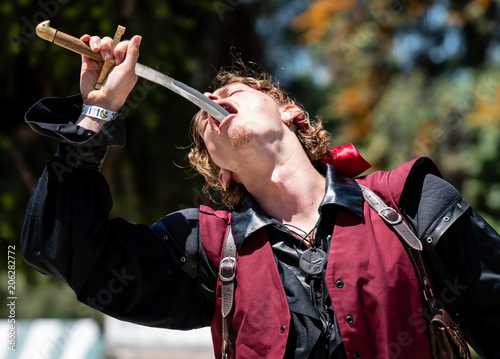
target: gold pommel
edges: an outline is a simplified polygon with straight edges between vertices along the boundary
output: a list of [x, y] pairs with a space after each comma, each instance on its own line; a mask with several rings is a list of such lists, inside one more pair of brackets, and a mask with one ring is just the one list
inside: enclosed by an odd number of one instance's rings
[[57, 31], [56, 29], [50, 27], [50, 20], [46, 20], [46, 21], [39, 23], [36, 27], [36, 34], [41, 38], [48, 41], [53, 42]]

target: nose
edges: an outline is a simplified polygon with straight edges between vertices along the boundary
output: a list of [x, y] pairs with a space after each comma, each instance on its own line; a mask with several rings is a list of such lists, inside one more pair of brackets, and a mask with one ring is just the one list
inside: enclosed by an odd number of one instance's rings
[[207, 92], [203, 94], [209, 98], [209, 99], [214, 100], [220, 100], [221, 98], [221, 97], [208, 92]]

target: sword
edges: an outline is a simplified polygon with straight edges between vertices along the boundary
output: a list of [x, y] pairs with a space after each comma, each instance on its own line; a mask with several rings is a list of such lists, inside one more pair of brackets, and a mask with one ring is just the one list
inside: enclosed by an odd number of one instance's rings
[[[135, 69], [136, 75], [167, 88], [177, 94], [185, 98], [203, 110], [207, 112], [221, 123], [229, 114], [225, 109], [195, 89], [164, 74], [147, 66], [137, 63]], [[36, 32], [39, 37], [99, 62], [105, 62], [103, 70], [95, 89], [98, 89], [111, 69], [114, 65], [114, 60], [109, 60], [112, 62], [106, 62], [99, 53], [93, 52], [87, 44], [81, 40], [50, 27], [50, 19], [37, 25]], [[121, 26], [119, 26], [112, 45], [116, 45], [125, 29]]]

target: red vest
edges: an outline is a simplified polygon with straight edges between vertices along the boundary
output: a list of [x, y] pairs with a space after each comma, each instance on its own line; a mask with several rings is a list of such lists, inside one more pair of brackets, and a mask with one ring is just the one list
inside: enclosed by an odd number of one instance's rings
[[[334, 229], [326, 272], [326, 281], [348, 358], [393, 359], [422, 359], [431, 358], [430, 346], [421, 312], [425, 304], [414, 269], [399, 239], [375, 212], [365, 202], [363, 219], [347, 210], [339, 209]], [[236, 337], [234, 358], [282, 358], [285, 353], [290, 321], [290, 314], [284, 290], [265, 230], [260, 230], [247, 239], [238, 252], [234, 313], [232, 317], [230, 333]], [[224, 235], [230, 220], [230, 213], [201, 206], [200, 211], [200, 229], [203, 246], [210, 260], [218, 267], [221, 257]], [[356, 181], [375, 191], [388, 205], [396, 209], [408, 174], [414, 164], [414, 160], [389, 172], [377, 172]], [[221, 356], [221, 310], [220, 281], [218, 281], [216, 307], [211, 327], [216, 358]]]

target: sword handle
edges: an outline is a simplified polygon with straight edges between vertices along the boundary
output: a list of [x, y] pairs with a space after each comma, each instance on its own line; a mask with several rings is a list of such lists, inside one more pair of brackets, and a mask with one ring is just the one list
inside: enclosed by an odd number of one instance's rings
[[[116, 63], [113, 57], [112, 59], [108, 60], [105, 61], [98, 79], [96, 84], [95, 85], [95, 89], [98, 90], [103, 86], [104, 81], [116, 64]], [[112, 46], [112, 48], [113, 52], [116, 46], [120, 41], [121, 37], [124, 33], [125, 31], [125, 27], [119, 25], [116, 31], [113, 41]]]
[[36, 32], [39, 37], [43, 39], [80, 54], [88, 57], [96, 61], [104, 62], [104, 60], [99, 52], [93, 52], [90, 48], [87, 43], [75, 37], [69, 35], [50, 27], [50, 20], [39, 23], [36, 28]]

